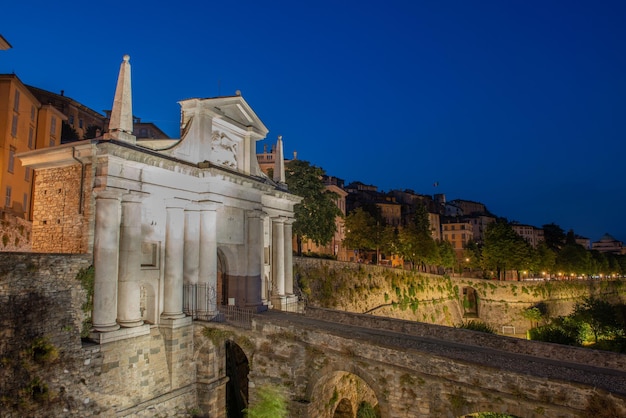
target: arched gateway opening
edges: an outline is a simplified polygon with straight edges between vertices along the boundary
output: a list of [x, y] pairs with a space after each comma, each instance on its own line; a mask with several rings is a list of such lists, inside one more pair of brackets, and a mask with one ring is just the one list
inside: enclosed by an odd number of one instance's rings
[[364, 379], [353, 373], [346, 371], [337, 371], [323, 374], [316, 382], [310, 393], [311, 402], [309, 409], [309, 415], [321, 418], [353, 418], [358, 417], [377, 418], [381, 417], [378, 400], [375, 391]]
[[247, 408], [248, 404], [248, 376], [250, 369], [247, 357], [241, 348], [234, 342], [227, 340], [225, 344], [226, 358], [226, 374], [229, 379], [226, 385], [226, 409], [228, 418], [244, 418], [243, 409]]

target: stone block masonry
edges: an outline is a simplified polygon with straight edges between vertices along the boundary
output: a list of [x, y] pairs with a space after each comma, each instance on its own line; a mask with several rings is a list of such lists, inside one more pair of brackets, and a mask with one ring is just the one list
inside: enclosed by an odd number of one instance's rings
[[[197, 405], [195, 367], [193, 356], [193, 327], [191, 323], [178, 327], [151, 326], [149, 334], [99, 345], [81, 341], [80, 334], [84, 314], [82, 309], [87, 293], [77, 279], [78, 272], [90, 266], [92, 261], [89, 255], [64, 255], [9, 253], [0, 253], [0, 395], [0, 417], [45, 417], [54, 416], [75, 417], [102, 416], [106, 417], [121, 416], [145, 417], [158, 415], [169, 416], [188, 416], [187, 412]], [[42, 348], [58, 355], [41, 356]]]

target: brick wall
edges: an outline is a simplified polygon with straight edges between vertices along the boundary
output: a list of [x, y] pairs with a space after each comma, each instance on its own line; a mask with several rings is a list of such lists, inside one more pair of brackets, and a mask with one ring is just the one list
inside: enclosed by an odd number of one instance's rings
[[34, 183], [32, 241], [33, 251], [52, 253], [88, 253], [92, 235], [91, 214], [93, 206], [91, 202], [92, 192], [92, 174], [91, 165], [86, 165], [84, 171], [81, 165], [74, 165], [60, 168], [36, 170]]

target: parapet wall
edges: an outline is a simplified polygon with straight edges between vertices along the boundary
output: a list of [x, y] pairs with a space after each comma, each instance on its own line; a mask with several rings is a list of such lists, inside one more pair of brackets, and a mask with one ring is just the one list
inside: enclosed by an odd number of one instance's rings
[[447, 341], [479, 347], [485, 347], [517, 354], [526, 355], [611, 369], [626, 371], [626, 362], [623, 354], [595, 350], [527, 340], [449, 327], [364, 314], [358, 314], [320, 308], [306, 307], [306, 313], [307, 317], [366, 328], [381, 329], [443, 341]]

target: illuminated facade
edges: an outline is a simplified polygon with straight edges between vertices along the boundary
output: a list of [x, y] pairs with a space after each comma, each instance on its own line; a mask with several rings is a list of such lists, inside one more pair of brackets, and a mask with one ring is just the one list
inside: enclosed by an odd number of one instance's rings
[[[242, 96], [181, 100], [183, 136], [179, 139], [138, 141], [133, 134], [129, 56], [122, 61], [108, 133], [101, 139], [81, 141], [20, 154], [23, 164], [35, 169], [37, 179], [33, 247], [43, 252], [61, 240], [59, 252], [74, 252], [76, 248], [93, 253], [95, 272], [92, 338], [100, 343], [149, 333], [149, 324], [178, 327], [194, 318], [209, 319], [216, 314], [218, 304], [226, 304], [258, 310], [270, 308], [286, 309], [297, 300], [293, 291], [292, 248], [293, 207], [301, 200], [263, 174], [256, 161], [255, 144], [267, 134], [267, 129]], [[59, 228], [79, 225], [80, 234], [69, 232], [59, 241]]]
[[15, 74], [1, 74], [0, 80], [0, 191], [2, 198], [2, 209], [14, 215], [28, 220], [31, 216], [31, 194], [33, 174], [32, 169], [28, 167], [24, 167], [16, 156], [22, 152], [54, 146], [60, 144], [61, 129], [65, 116], [51, 105], [41, 103], [20, 80]]
[[463, 250], [467, 244], [473, 237], [473, 227], [471, 223], [467, 222], [450, 222], [442, 224], [442, 236], [443, 240], [450, 242], [458, 258], [462, 257]]

